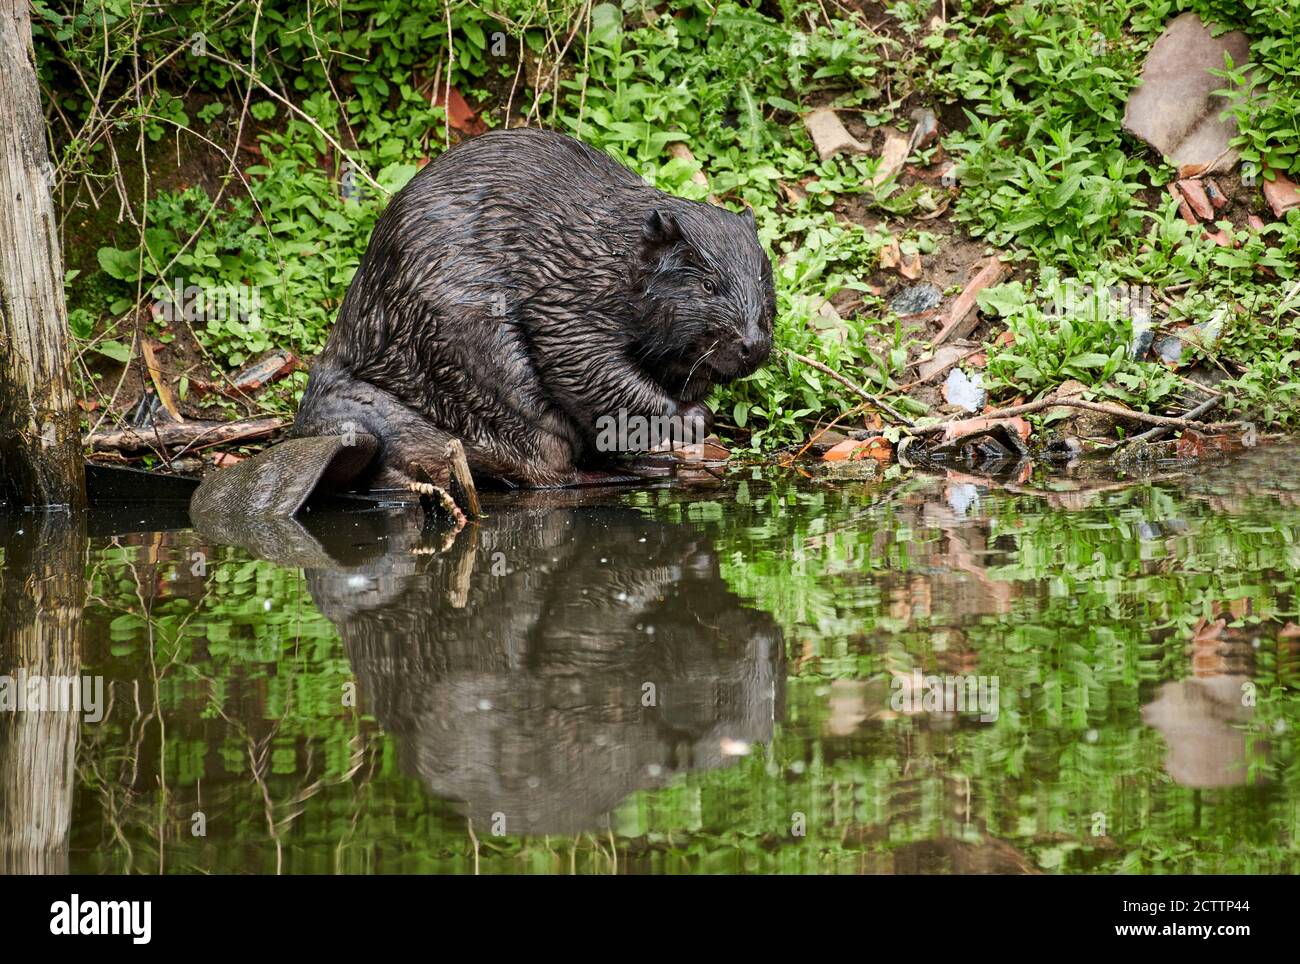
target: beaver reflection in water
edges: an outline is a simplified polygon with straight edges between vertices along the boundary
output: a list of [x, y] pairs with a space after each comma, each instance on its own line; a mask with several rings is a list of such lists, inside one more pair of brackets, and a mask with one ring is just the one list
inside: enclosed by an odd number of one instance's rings
[[724, 767], [751, 745], [770, 741], [784, 690], [784, 642], [776, 620], [737, 597], [720, 576], [718, 555], [708, 536], [689, 524], [658, 522], [626, 507], [588, 505], [582, 492], [501, 494], [488, 516], [458, 538], [447, 553], [421, 549], [437, 536], [398, 514], [383, 535], [384, 555], [340, 568], [308, 568], [307, 581], [314, 603], [339, 629], [365, 707], [396, 742], [402, 769], [441, 797], [455, 800], [478, 827], [496, 827], [509, 834], [572, 833], [592, 829], [631, 792], [664, 784], [686, 771]]
[[410, 482], [414, 465], [445, 485], [447, 442], [461, 440], [472, 472], [526, 486], [566, 485], [594, 478], [609, 457], [596, 446], [603, 418], [672, 419], [698, 429], [712, 421], [704, 399], [712, 386], [756, 371], [770, 353], [775, 303], [771, 264], [758, 241], [753, 216], [666, 195], [600, 152], [559, 133], [517, 128], [488, 133], [460, 144], [428, 165], [397, 195], [379, 220], [324, 350], [314, 365], [289, 442], [212, 478], [198, 496], [205, 509], [293, 514], [317, 483], [398, 488]]

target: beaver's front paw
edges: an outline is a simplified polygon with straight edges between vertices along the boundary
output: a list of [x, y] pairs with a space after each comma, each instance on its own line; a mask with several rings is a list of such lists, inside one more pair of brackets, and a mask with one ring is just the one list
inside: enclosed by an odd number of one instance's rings
[[683, 405], [679, 413], [683, 423], [685, 440], [689, 444], [701, 443], [712, 431], [714, 423], [714, 413], [707, 405], [701, 402], [691, 402]]
[[708, 406], [700, 402], [681, 402], [671, 401], [668, 406], [666, 431], [667, 437], [660, 437], [655, 439], [654, 451], [661, 451], [699, 444], [712, 430], [714, 414]]

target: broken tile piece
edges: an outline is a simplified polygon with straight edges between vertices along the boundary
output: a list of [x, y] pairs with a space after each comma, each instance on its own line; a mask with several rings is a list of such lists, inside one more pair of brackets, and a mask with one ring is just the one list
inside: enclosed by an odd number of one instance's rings
[[1179, 203], [1179, 213], [1186, 223], [1194, 226], [1200, 223], [1187, 200], [1174, 184], [1170, 184], [1166, 186], [1171, 196], [1175, 198]]
[[1220, 210], [1229, 203], [1229, 199], [1223, 192], [1216, 181], [1207, 177], [1203, 182], [1206, 195], [1215, 210]]
[[1228, 145], [1237, 132], [1235, 119], [1220, 117], [1226, 106], [1225, 99], [1212, 93], [1226, 83], [1209, 72], [1223, 68], [1225, 51], [1236, 65], [1249, 61], [1249, 42], [1241, 31], [1232, 31], [1215, 38], [1196, 14], [1188, 12], [1175, 18], [1156, 41], [1146, 59], [1138, 87], [1129, 95], [1123, 123], [1124, 130], [1156, 148], [1172, 166], [1203, 165], [1204, 172], [1229, 171], [1236, 162], [1238, 153]]
[[885, 139], [880, 158], [880, 164], [874, 176], [869, 179], [870, 186], [874, 188], [879, 187], [900, 170], [905, 162], [909, 152], [910, 139], [892, 128], [884, 128]]
[[952, 343], [939, 347], [930, 358], [920, 362], [918, 366], [918, 380], [923, 383], [930, 382], [964, 359], [969, 363], [968, 354], [972, 349], [965, 344]]
[[1263, 190], [1265, 198], [1277, 217], [1282, 218], [1287, 211], [1300, 206], [1300, 186], [1281, 174], [1276, 174], [1274, 180], [1265, 180], [1263, 184]]
[[1177, 186], [1182, 195], [1197, 217], [1203, 220], [1213, 220], [1214, 214], [1214, 208], [1207, 194], [1205, 187], [1200, 181], [1191, 179], [1177, 181]]
[[953, 303], [946, 322], [940, 331], [932, 341], [932, 346], [937, 346], [952, 338], [961, 338], [967, 335], [977, 319], [975, 311], [978, 292], [999, 282], [1011, 269], [995, 255], [986, 260], [977, 274], [965, 287], [961, 293]]
[[803, 120], [820, 158], [824, 161], [837, 154], [846, 152], [865, 155], [870, 153], [869, 148], [854, 138], [843, 125], [835, 111], [829, 108], [819, 108], [804, 116]]

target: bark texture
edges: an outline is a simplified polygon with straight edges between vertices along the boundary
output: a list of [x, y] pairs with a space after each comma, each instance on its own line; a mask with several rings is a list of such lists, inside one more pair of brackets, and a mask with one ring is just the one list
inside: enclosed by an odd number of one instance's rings
[[63, 268], [51, 189], [53, 178], [32, 52], [30, 15], [26, 0], [0, 0], [0, 493], [23, 506], [84, 505], [84, 469], [72, 383], [63, 288]]

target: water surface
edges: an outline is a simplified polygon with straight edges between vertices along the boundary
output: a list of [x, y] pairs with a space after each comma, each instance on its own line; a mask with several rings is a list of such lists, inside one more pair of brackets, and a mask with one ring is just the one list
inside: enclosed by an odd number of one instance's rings
[[131, 532], [130, 512], [88, 526], [21, 515], [0, 522], [1, 673], [103, 679], [102, 720], [61, 712], [0, 711], [0, 808], [4, 869], [118, 873], [719, 872], [1295, 873], [1300, 773], [1296, 765], [1300, 458], [1273, 448], [1218, 465], [1153, 471], [1142, 478], [1035, 475], [1017, 483], [937, 473], [869, 482], [829, 482], [774, 469], [732, 471], [719, 485], [491, 496], [487, 517], [454, 537], [406, 509], [308, 516], [304, 526]]

